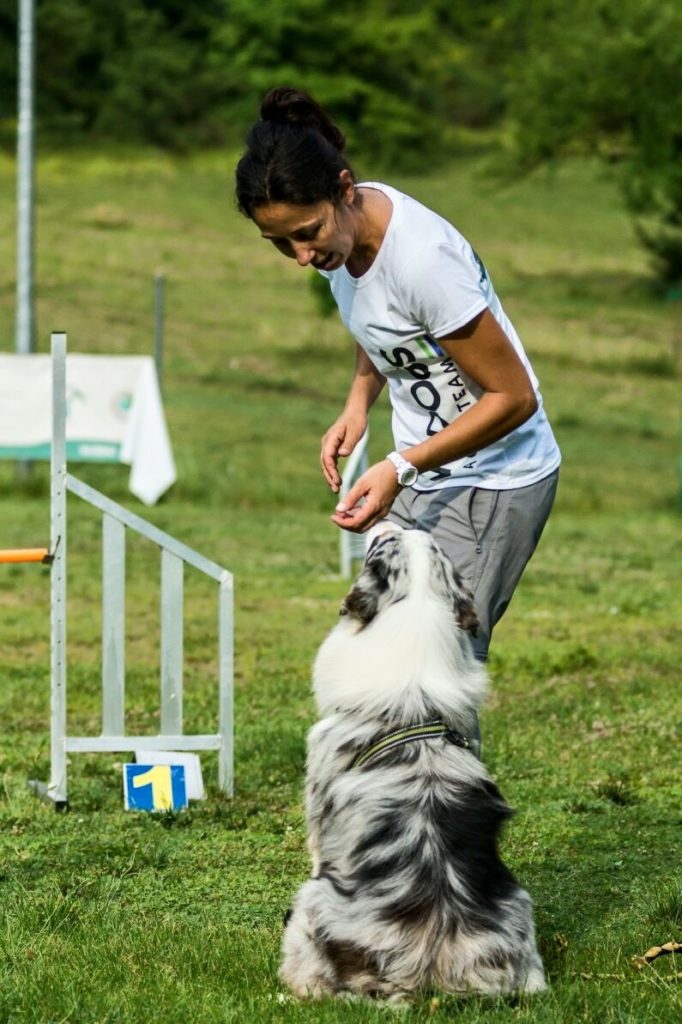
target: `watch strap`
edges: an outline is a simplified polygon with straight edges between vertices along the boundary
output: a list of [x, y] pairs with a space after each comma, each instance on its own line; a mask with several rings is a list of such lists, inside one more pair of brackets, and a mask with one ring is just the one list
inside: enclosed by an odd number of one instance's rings
[[416, 482], [418, 475], [418, 471], [414, 465], [407, 460], [397, 451], [392, 451], [385, 457], [394, 465], [398, 481], [401, 486], [409, 486]]

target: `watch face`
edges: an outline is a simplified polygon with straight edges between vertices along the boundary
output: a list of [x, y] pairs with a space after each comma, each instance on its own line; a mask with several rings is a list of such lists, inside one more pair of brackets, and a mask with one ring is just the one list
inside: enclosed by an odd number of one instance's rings
[[398, 482], [400, 486], [409, 486], [416, 482], [418, 475], [418, 470], [397, 452], [393, 452], [385, 457], [391, 461], [395, 468]]
[[411, 466], [403, 470], [400, 475], [399, 482], [402, 486], [410, 486], [415, 482], [418, 476], [418, 472], [416, 468]]

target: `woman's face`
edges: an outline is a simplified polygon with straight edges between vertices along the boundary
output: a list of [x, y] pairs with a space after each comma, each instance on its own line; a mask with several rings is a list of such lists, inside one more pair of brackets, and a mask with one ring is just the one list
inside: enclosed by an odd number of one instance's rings
[[298, 205], [278, 202], [256, 207], [251, 215], [263, 237], [271, 242], [283, 255], [297, 260], [300, 266], [311, 266], [324, 270], [338, 270], [351, 255], [355, 241], [355, 219], [352, 212], [354, 190], [350, 186], [336, 203], [326, 200], [310, 205]]

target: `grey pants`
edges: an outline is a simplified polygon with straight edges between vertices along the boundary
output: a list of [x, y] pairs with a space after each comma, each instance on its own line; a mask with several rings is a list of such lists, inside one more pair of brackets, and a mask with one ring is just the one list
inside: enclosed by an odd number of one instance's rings
[[457, 487], [422, 493], [406, 487], [397, 498], [387, 518], [402, 526], [421, 529], [430, 533], [443, 549], [472, 593], [479, 622], [478, 636], [473, 640], [475, 656], [482, 661], [486, 659], [493, 629], [507, 608], [524, 569], [537, 545], [550, 512], [557, 489], [559, 471], [557, 470], [537, 483], [509, 490], [493, 490]]
[[[493, 628], [506, 610], [525, 567], [537, 545], [553, 504], [557, 488], [559, 470], [540, 481], [526, 487], [507, 490], [488, 490], [481, 488], [449, 488], [428, 492], [418, 492], [409, 488], [404, 489], [395, 501], [388, 518], [405, 528], [417, 528], [430, 532], [446, 553], [472, 593], [479, 624], [477, 635], [472, 641], [476, 659], [486, 661]], [[470, 733], [475, 745], [474, 751], [480, 758], [481, 744], [480, 726], [477, 718], [470, 725]]]

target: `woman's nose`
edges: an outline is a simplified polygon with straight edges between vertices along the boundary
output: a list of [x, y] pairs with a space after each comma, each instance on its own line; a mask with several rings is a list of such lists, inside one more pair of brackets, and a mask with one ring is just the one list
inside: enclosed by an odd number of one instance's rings
[[295, 257], [300, 266], [304, 267], [310, 264], [314, 257], [314, 250], [310, 248], [310, 246], [304, 243], [295, 243], [294, 241], [293, 245]]

